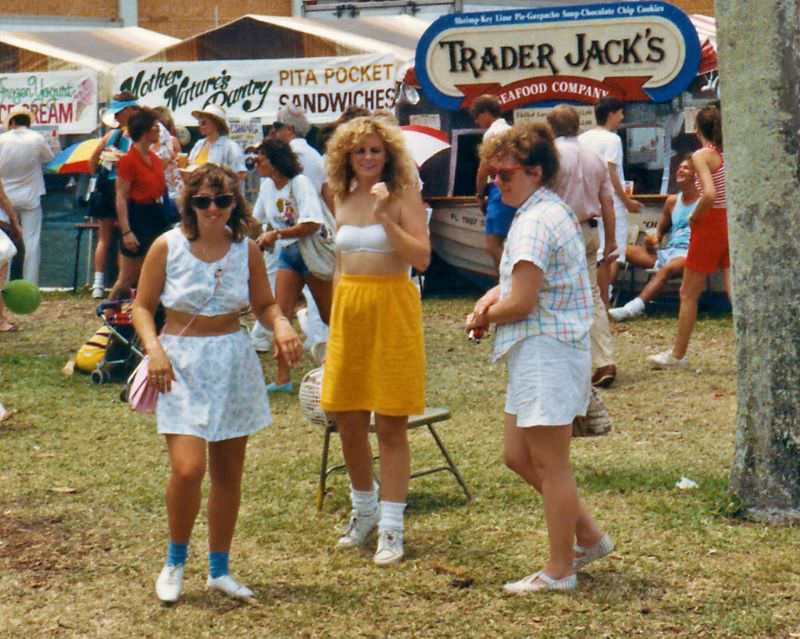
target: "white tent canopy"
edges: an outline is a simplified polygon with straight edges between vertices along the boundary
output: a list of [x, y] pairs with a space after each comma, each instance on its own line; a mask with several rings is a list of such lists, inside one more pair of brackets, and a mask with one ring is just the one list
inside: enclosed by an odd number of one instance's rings
[[0, 31], [0, 43], [38, 55], [17, 70], [21, 72], [88, 68], [105, 74], [117, 64], [135, 59], [177, 43], [178, 39], [149, 30], [136, 27], [54, 31], [18, 32]]

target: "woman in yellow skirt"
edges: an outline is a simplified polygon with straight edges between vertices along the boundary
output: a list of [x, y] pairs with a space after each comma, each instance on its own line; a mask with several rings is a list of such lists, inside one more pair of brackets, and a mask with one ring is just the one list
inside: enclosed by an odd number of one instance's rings
[[[424, 207], [419, 192], [418, 177], [398, 128], [377, 117], [359, 117], [338, 128], [328, 145], [327, 164], [328, 183], [334, 195], [337, 224], [337, 270], [320, 407], [335, 416], [351, 484], [352, 510], [348, 527], [338, 541], [337, 548], [362, 547], [376, 526], [379, 532], [375, 563], [381, 565], [396, 563], [403, 557], [403, 518], [410, 474], [410, 455], [407, 437], [407, 416], [424, 411], [425, 362], [421, 304], [418, 291], [409, 277], [410, 265], [423, 272], [429, 264], [430, 251]], [[381, 502], [373, 482], [371, 450], [368, 435], [370, 412], [374, 412], [380, 454]]]

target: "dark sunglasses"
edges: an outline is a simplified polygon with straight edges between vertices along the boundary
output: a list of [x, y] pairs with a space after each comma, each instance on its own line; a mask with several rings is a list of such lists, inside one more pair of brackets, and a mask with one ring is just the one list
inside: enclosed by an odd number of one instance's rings
[[233, 204], [235, 199], [233, 194], [219, 194], [213, 197], [198, 195], [192, 196], [190, 200], [193, 207], [199, 210], [205, 210], [209, 208], [212, 201], [217, 209], [224, 209], [229, 207]]
[[512, 180], [514, 173], [525, 168], [520, 165], [512, 168], [497, 169], [496, 174], [498, 179], [503, 182], [509, 182]]

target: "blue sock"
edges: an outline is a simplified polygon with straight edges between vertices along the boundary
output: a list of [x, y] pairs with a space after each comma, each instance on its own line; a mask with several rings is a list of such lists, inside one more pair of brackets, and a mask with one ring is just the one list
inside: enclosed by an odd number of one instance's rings
[[177, 566], [185, 564], [188, 552], [188, 543], [177, 543], [171, 540], [170, 540], [168, 544], [166, 564], [169, 566]]
[[225, 551], [214, 551], [208, 553], [209, 574], [211, 578], [217, 578], [229, 574], [229, 569], [228, 565], [229, 561], [229, 552]]

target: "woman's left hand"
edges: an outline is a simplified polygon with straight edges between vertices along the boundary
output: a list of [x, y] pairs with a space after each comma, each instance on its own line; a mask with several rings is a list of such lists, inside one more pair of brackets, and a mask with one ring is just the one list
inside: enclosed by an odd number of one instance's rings
[[276, 358], [283, 358], [290, 367], [298, 362], [303, 352], [303, 345], [288, 319], [282, 316], [273, 322], [273, 343], [274, 341], [273, 356]]
[[489, 326], [489, 322], [485, 312], [480, 313], [474, 310], [473, 312], [467, 315], [465, 322], [465, 331], [469, 333], [471, 330], [478, 329], [487, 329]]

